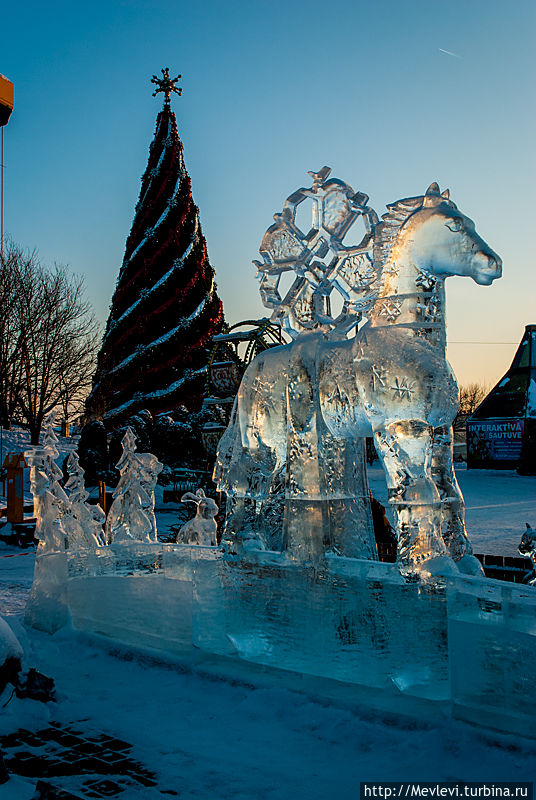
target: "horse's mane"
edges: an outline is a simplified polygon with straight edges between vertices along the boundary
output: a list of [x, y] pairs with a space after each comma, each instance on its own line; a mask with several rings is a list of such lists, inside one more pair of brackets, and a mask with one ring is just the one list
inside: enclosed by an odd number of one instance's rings
[[388, 262], [390, 258], [391, 252], [399, 231], [401, 227], [411, 214], [423, 205], [423, 196], [406, 198], [395, 203], [387, 205], [388, 212], [382, 216], [382, 220], [375, 226], [374, 233], [373, 257], [375, 266], [379, 273]]

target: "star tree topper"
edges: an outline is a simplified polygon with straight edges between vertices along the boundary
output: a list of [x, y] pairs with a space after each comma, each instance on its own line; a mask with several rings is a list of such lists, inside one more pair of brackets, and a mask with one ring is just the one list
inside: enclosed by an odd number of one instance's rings
[[180, 96], [182, 93], [182, 88], [177, 88], [175, 85], [182, 76], [179, 74], [175, 79], [170, 79], [169, 74], [169, 69], [167, 67], [161, 70], [163, 77], [159, 79], [155, 74], [150, 81], [159, 87], [153, 92], [153, 96], [156, 96], [159, 92], [163, 92], [165, 95], [165, 105], [170, 105], [170, 97], [172, 93], [176, 93]]

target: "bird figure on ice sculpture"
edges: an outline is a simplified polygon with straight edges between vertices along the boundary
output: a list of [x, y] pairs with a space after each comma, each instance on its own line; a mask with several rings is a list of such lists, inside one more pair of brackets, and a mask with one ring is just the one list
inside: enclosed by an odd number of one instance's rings
[[[259, 498], [258, 484], [270, 485], [271, 477], [287, 464], [286, 491], [303, 498], [301, 525], [295, 525], [283, 542], [283, 549], [300, 554], [300, 541], [319, 496], [308, 495], [308, 485], [317, 486], [327, 463], [308, 436], [313, 423], [340, 441], [353, 442], [372, 435], [386, 475], [398, 542], [398, 560], [401, 571], [408, 577], [455, 573], [481, 574], [481, 566], [473, 554], [465, 529], [463, 499], [454, 474], [452, 459], [452, 423], [458, 407], [458, 386], [446, 356], [445, 279], [452, 275], [470, 277], [478, 284], [489, 285], [502, 274], [502, 261], [476, 232], [474, 223], [451, 202], [448, 190], [441, 193], [437, 184], [432, 183], [423, 196], [406, 198], [390, 205], [382, 220], [369, 216], [370, 234], [363, 246], [371, 259], [374, 280], [368, 286], [366, 322], [353, 339], [317, 337], [308, 350], [304, 340], [266, 352], [254, 360], [243, 377], [230, 427], [221, 442], [216, 471], [220, 486], [232, 497]], [[287, 477], [298, 454], [301, 475]]]

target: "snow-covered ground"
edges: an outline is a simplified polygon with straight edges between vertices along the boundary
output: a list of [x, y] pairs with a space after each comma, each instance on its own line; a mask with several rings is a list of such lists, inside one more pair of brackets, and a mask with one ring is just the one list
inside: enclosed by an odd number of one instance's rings
[[[133, 744], [133, 756], [157, 774], [158, 786], [133, 788], [120, 796], [128, 800], [151, 800], [176, 794], [185, 800], [228, 798], [278, 800], [327, 800], [359, 797], [359, 781], [423, 780], [533, 780], [536, 773], [536, 742], [485, 732], [449, 719], [426, 721], [376, 712], [358, 705], [350, 707], [277, 687], [253, 677], [249, 682], [212, 678], [193, 665], [163, 664], [66, 629], [52, 636], [23, 628], [22, 613], [32, 578], [34, 553], [0, 544], [0, 615], [5, 616], [24, 647], [27, 667], [34, 666], [56, 680], [57, 702], [46, 704], [13, 698], [0, 712], [0, 736], [21, 727], [31, 730], [42, 729], [52, 720], [84, 732], [105, 732]], [[469, 532], [477, 551], [515, 554], [525, 521], [536, 523], [536, 478], [522, 477], [512, 472], [457, 470], [466, 501]], [[32, 796], [35, 780], [18, 778], [0, 787], [0, 800], [25, 800]], [[384, 484], [380, 468], [369, 472], [373, 491], [381, 500]], [[58, 777], [52, 782], [76, 793], [80, 781], [75, 777]], [[161, 515], [162, 526], [171, 524], [174, 512], [171, 508]], [[0, 708], [10, 698], [8, 689], [0, 699]]]
[[[498, 555], [518, 556], [517, 548], [526, 523], [536, 527], [536, 476], [521, 476], [512, 470], [467, 470], [465, 463], [456, 463], [455, 470], [466, 503], [466, 527], [475, 552]], [[382, 469], [376, 461], [368, 473], [371, 490], [375, 497], [387, 507], [387, 490]]]

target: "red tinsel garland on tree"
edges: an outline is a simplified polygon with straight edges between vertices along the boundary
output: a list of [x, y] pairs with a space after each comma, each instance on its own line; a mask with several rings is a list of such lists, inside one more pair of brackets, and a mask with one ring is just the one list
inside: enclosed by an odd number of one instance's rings
[[222, 306], [214, 285], [214, 271], [209, 262], [196, 206], [192, 199], [190, 179], [186, 171], [174, 113], [167, 102], [159, 115], [131, 231], [126, 244], [125, 255], [114, 295], [91, 393], [85, 406], [90, 417], [102, 417], [107, 427], [114, 427], [144, 407], [154, 414], [174, 409], [181, 405], [197, 411], [201, 403], [210, 344], [214, 335], [221, 331], [224, 320]]

